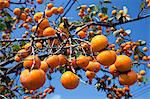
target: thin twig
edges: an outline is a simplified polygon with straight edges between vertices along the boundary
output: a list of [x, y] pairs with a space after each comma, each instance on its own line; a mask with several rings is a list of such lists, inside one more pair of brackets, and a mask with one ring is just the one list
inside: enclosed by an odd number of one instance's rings
[[62, 17], [64, 17], [69, 11], [75, 3], [77, 1], [74, 0], [73, 2], [66, 11], [63, 15]]

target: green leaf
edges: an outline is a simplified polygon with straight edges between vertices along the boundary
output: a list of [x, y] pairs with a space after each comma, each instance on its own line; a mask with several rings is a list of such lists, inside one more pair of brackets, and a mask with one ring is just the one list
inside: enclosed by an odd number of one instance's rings
[[101, 10], [103, 14], [107, 14], [108, 8], [106, 7], [102, 7]]
[[6, 28], [6, 26], [4, 24], [0, 23], [0, 31], [4, 31]]
[[5, 16], [5, 11], [2, 11], [1, 14], [1, 16]]
[[13, 19], [9, 16], [8, 15], [5, 19], [6, 22], [11, 21]]
[[148, 82], [148, 78], [144, 77], [143, 76], [143, 81], [144, 83]]
[[22, 46], [26, 44], [26, 42], [25, 41], [21, 41], [21, 44]]
[[59, 69], [60, 73], [62, 73], [66, 72], [67, 69], [62, 67], [63, 66], [59, 66], [58, 71]]
[[3, 22], [3, 19], [0, 19], [0, 22]]
[[17, 51], [20, 50], [21, 47], [18, 45], [13, 45], [12, 47], [13, 51]]
[[89, 22], [90, 20], [90, 16], [88, 15], [86, 16], [85, 16], [83, 20], [85, 21], [83, 22]]
[[145, 5], [145, 3], [143, 1], [140, 6], [141, 9], [144, 9]]

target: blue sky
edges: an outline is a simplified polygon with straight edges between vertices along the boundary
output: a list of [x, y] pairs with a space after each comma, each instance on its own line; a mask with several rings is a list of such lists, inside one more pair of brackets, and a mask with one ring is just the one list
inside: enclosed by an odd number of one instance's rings
[[[51, 85], [55, 86], [55, 92], [47, 96], [45, 99], [107, 99], [106, 94], [102, 92], [98, 92], [94, 87], [95, 86], [86, 85], [80, 82], [79, 86], [76, 89], [72, 90], [67, 90], [63, 88], [60, 82], [60, 80], [61, 74], [59, 73], [54, 73], [56, 74], [52, 74], [52, 81], [47, 81], [45, 85], [53, 84]], [[148, 18], [137, 22], [130, 23], [123, 25], [122, 26], [126, 29], [131, 29], [132, 33], [131, 35], [135, 41], [136, 40], [141, 39], [149, 42], [150, 36], [150, 17], [148, 20]], [[138, 13], [140, 9], [139, 7], [142, 0], [112, 0], [113, 4], [114, 5], [120, 8], [124, 8], [122, 7], [125, 6], [127, 7], [129, 11], [128, 12], [132, 18], [135, 18]], [[70, 20], [74, 20], [78, 19], [77, 16], [77, 12], [75, 12], [76, 7], [82, 4], [90, 5], [91, 4], [98, 4], [98, 1], [100, 0], [78, 0], [79, 3], [76, 3], [72, 8], [67, 15], [67, 18], [68, 16]], [[145, 92], [145, 94], [143, 94], [137, 97], [133, 97], [133, 99], [144, 99], [142, 98], [148, 99], [149, 96], [150, 98], [150, 90], [149, 92]], [[60, 5], [64, 6], [68, 0], [54, 0], [54, 2], [56, 6], [60, 6]], [[138, 88], [136, 83], [132, 88], [131, 91], [135, 92], [136, 89], [139, 89], [139, 87]], [[21, 33], [19, 32], [24, 30], [23, 29], [21, 30], [17, 30], [13, 33], [16, 33], [17, 31], [18, 35], [17, 36], [20, 37]], [[38, 5], [38, 10], [40, 10], [44, 8], [44, 5], [40, 5], [39, 7]], [[146, 13], [150, 13], [150, 8], [149, 11], [145, 12]], [[140, 88], [143, 88], [144, 85], [143, 84]], [[42, 90], [41, 91], [45, 88], [42, 88], [38, 90]], [[12, 36], [16, 36], [17, 35], [12, 34]], [[97, 74], [99, 75], [103, 74], [101, 73]], [[14, 8], [15, 6], [11, 7]], [[110, 37], [109, 40], [111, 40]], [[149, 74], [146, 75], [149, 76]]]

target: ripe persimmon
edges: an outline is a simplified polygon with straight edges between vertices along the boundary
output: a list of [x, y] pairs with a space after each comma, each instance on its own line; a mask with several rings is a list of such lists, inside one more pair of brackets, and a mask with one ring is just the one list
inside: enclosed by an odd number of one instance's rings
[[68, 89], [72, 90], [70, 89], [75, 89], [79, 84], [79, 77], [75, 74], [70, 71], [66, 71], [66, 72], [62, 74], [61, 78], [61, 82], [64, 88]]
[[23, 26], [24, 28], [29, 29], [30, 28], [28, 24], [26, 23], [24, 23]]
[[41, 62], [41, 61], [37, 55], [33, 56], [34, 55], [29, 55], [31, 56], [26, 57], [23, 62], [24, 69], [25, 68], [29, 68], [30, 69], [33, 65], [34, 67], [32, 68], [40, 68]]
[[105, 15], [103, 13], [99, 13], [98, 16], [100, 18], [101, 18]]
[[150, 62], [148, 65], [147, 63], [147, 68], [150, 68]]
[[87, 70], [86, 72], [86, 76], [91, 82], [94, 77], [95, 79], [95, 72]]
[[87, 59], [90, 61], [92, 61], [93, 60], [93, 62], [95, 62], [95, 59], [94, 61], [93, 58], [92, 56], [87, 56]]
[[46, 9], [45, 14], [47, 17], [51, 17], [53, 13], [51, 10], [47, 10]]
[[76, 59], [76, 64], [83, 69], [87, 69], [86, 68], [89, 63], [89, 61], [87, 57], [82, 55], [80, 56]]
[[64, 8], [63, 7], [59, 7], [57, 10], [58, 15], [59, 14], [62, 14], [64, 12]]
[[86, 32], [82, 31], [80, 31], [76, 34], [82, 39], [85, 38], [87, 36]]
[[21, 60], [19, 56], [17, 54], [14, 58], [14, 59], [16, 62], [20, 62]]
[[56, 30], [51, 27], [46, 27], [48, 28], [44, 29], [43, 34], [43, 36], [54, 36], [56, 34]]
[[122, 14], [125, 12], [122, 10], [120, 10], [119, 13]]
[[39, 25], [39, 27], [43, 30], [48, 27], [50, 26], [48, 19], [44, 18], [46, 19], [42, 19], [38, 21]]
[[10, 6], [10, 2], [8, 1], [4, 1], [4, 7], [7, 8]]
[[35, 32], [36, 31], [38, 38], [39, 37], [43, 36], [43, 31], [39, 26], [37, 30], [36, 30], [37, 26], [33, 26], [31, 30], [31, 32]]
[[31, 32], [35, 32], [36, 31], [36, 27], [37, 29], [37, 33], [40, 29], [38, 26], [38, 29], [37, 26], [32, 26], [31, 31]]
[[100, 63], [92, 61], [91, 60], [86, 68], [86, 70], [92, 71], [97, 73], [100, 69], [101, 67], [100, 68]]
[[138, 55], [134, 55], [134, 59], [137, 60], [139, 60], [139, 56]]
[[112, 10], [111, 14], [112, 12], [112, 15], [116, 15], [117, 13], [117, 11], [116, 10]]
[[91, 8], [87, 8], [87, 12], [90, 13], [92, 11]]
[[143, 47], [142, 49], [145, 53], [146, 51], [147, 53], [148, 49], [147, 47]]
[[27, 14], [28, 12], [29, 14], [30, 10], [29, 8], [25, 8], [24, 10]]
[[20, 77], [20, 81], [23, 86], [24, 87], [31, 90], [35, 90], [43, 86], [46, 80], [46, 75], [44, 71], [40, 69], [36, 69], [29, 71], [29, 69], [26, 69], [22, 71]]
[[150, 2], [150, 0], [145, 0], [147, 3]]
[[144, 75], [146, 74], [145, 70], [140, 70], [139, 74], [143, 76]]
[[45, 61], [41, 61], [40, 69], [44, 71], [46, 73], [47, 72], [49, 68], [47, 63]]
[[38, 49], [42, 49], [43, 47], [42, 43], [38, 42], [37, 41], [36, 46]]
[[136, 72], [132, 70], [130, 71], [126, 74], [120, 74], [119, 76], [119, 80], [120, 84], [125, 85], [129, 85], [129, 86], [134, 84], [136, 82], [138, 77]]
[[109, 50], [105, 50], [101, 52], [97, 55], [97, 57], [96, 58], [98, 62], [101, 62], [99, 63], [105, 66], [109, 66], [115, 63], [116, 59], [116, 55], [115, 51]]
[[35, 22], [37, 22], [42, 18], [43, 14], [42, 12], [36, 12], [34, 15], [33, 20], [34, 18]]
[[59, 65], [63, 65], [67, 64], [67, 59], [64, 55], [60, 54], [58, 55], [59, 61]]
[[51, 10], [53, 14], [57, 14], [58, 12], [57, 13], [58, 9], [57, 7], [52, 7]]
[[18, 16], [21, 14], [21, 9], [19, 8], [15, 8], [13, 11], [14, 14]]
[[20, 18], [21, 20], [26, 21], [27, 17], [27, 14], [25, 13], [21, 13]]
[[142, 60], [147, 61], [148, 60], [148, 56], [144, 56], [143, 55]]
[[120, 55], [118, 56], [117, 57], [117, 58], [114, 64], [118, 71], [121, 72], [129, 71], [132, 67], [132, 60], [130, 59], [131, 58], [125, 55]]
[[36, 0], [38, 4], [42, 4], [43, 2], [43, 0]]
[[20, 58], [24, 58], [28, 56], [29, 54], [30, 53], [26, 51], [28, 50], [22, 49], [17, 52], [19, 53], [17, 53]]
[[97, 52], [105, 48], [108, 44], [108, 40], [106, 36], [102, 35], [96, 35], [98, 36], [94, 36], [91, 41], [91, 48], [93, 52]]
[[114, 64], [110, 66], [109, 67], [109, 72], [114, 76], [118, 76], [119, 75], [119, 71], [118, 73], [117, 69]]
[[4, 0], [0, 0], [0, 6], [1, 4], [0, 9], [1, 11], [5, 6]]
[[32, 17], [28, 17], [26, 20], [26, 22], [32, 22], [33, 21]]
[[53, 3], [48, 3], [47, 5], [48, 9], [50, 9], [54, 6]]
[[56, 68], [59, 64], [59, 59], [57, 55], [51, 55], [53, 56], [49, 56], [46, 61], [50, 68], [52, 69]]

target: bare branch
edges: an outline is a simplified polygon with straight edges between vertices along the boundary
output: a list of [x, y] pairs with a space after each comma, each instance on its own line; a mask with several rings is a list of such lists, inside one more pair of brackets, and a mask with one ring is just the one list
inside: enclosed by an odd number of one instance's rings
[[[0, 40], [0, 42], [10, 42], [23, 41], [31, 41], [33, 39], [31, 38], [16, 38], [14, 39], [8, 39]], [[40, 37], [36, 38], [38, 37], [34, 38], [34, 41], [45, 40], [52, 39], [53, 38], [57, 38], [57, 36], [49, 36], [45, 37], [42, 37], [38, 38]]]
[[11, 2], [10, 0], [10, 4], [17, 4], [15, 5], [22, 4], [26, 4], [26, 0], [25, 2]]

